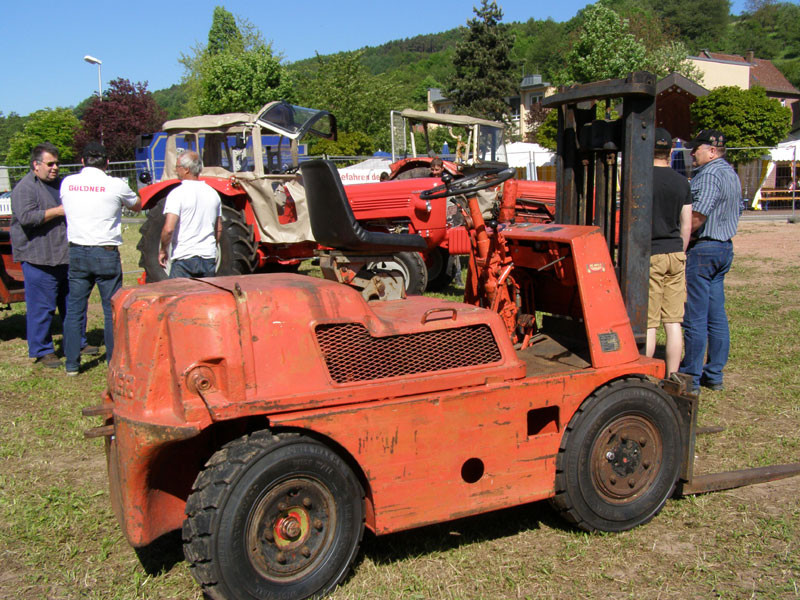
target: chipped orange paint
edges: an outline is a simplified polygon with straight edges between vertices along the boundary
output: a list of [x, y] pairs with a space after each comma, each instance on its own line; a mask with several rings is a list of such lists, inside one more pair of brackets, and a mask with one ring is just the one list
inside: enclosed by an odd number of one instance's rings
[[[318, 435], [348, 458], [365, 485], [368, 527], [382, 534], [545, 498], [554, 494], [555, 461], [564, 428], [585, 398], [605, 383], [630, 374], [662, 378], [663, 362], [639, 356], [603, 237], [595, 228], [528, 224], [504, 229], [516, 272], [526, 270], [537, 309], [573, 318], [569, 322], [583, 327], [588, 349], [584, 357], [560, 352], [552, 339], [543, 337], [526, 350], [515, 351], [501, 316], [482, 307], [425, 297], [367, 304], [355, 290], [334, 282], [288, 274], [259, 275], [198, 280], [177, 279], [121, 291], [114, 299], [116, 346], [108, 377], [108, 401], [112, 404], [115, 433], [107, 442], [113, 505], [128, 540], [138, 547], [181, 525], [191, 484], [206, 459], [227, 441], [254, 429], [290, 427]], [[454, 330], [488, 330], [496, 347], [483, 362], [425, 371], [392, 372], [377, 379], [337, 381], [331, 374], [316, 332], [322, 326], [362, 326], [372, 339], [392, 340], [414, 335], [447, 335]]]

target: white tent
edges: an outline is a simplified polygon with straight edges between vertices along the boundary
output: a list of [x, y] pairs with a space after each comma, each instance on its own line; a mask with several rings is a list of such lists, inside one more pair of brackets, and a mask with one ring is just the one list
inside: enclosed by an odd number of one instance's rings
[[555, 153], [535, 143], [516, 142], [506, 145], [507, 159], [509, 166], [514, 168], [525, 167], [528, 171], [528, 179], [532, 180], [536, 180], [536, 168], [542, 166], [555, 164]]
[[776, 147], [770, 150], [769, 155], [769, 161], [765, 164], [766, 168], [763, 170], [759, 188], [754, 195], [751, 206], [754, 209], [761, 209], [762, 189], [765, 183], [769, 181], [774, 181], [773, 174], [776, 168], [776, 162], [788, 162], [800, 160], [800, 139], [787, 142], [779, 143]]
[[770, 156], [772, 161], [791, 161], [800, 159], [800, 140], [794, 140], [794, 141], [779, 143], [778, 146], [770, 151]]
[[351, 166], [338, 169], [343, 185], [359, 184], [366, 183], [374, 183], [380, 181], [380, 177], [383, 172], [390, 172], [390, 166], [391, 160], [388, 158], [371, 158]]

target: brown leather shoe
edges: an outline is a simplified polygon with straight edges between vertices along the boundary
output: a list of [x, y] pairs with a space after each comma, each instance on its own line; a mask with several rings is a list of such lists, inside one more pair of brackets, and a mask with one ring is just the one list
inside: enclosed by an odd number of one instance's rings
[[50, 353], [39, 357], [34, 361], [34, 364], [38, 364], [48, 368], [60, 368], [62, 364], [61, 360], [57, 358], [54, 353]]
[[86, 345], [80, 350], [80, 354], [83, 355], [98, 355], [100, 351], [99, 352], [99, 347], [91, 345]]

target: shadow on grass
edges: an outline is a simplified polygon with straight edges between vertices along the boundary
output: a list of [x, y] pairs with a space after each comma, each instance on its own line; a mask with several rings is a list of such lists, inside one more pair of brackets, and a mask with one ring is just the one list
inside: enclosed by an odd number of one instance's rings
[[570, 527], [556, 515], [547, 502], [542, 501], [451, 521], [397, 533], [380, 536], [369, 534], [365, 535], [360, 556], [369, 556], [376, 564], [388, 564], [411, 557], [434, 552], [446, 552], [461, 546], [517, 535], [521, 532], [540, 529], [543, 524], [549, 528], [562, 529]]
[[182, 545], [181, 529], [177, 529], [159, 537], [150, 544], [144, 547], [134, 549], [142, 566], [147, 574], [153, 576], [168, 572], [177, 564], [184, 560]]
[[[407, 558], [435, 552], [446, 552], [464, 545], [474, 544], [516, 535], [522, 532], [540, 529], [543, 524], [548, 528], [563, 529], [570, 527], [549, 507], [547, 502], [542, 501], [410, 530], [381, 536], [375, 536], [366, 531], [357, 563], [361, 563], [365, 555], [377, 564], [390, 564]], [[135, 550], [142, 567], [150, 575], [159, 575], [167, 572], [184, 559], [180, 530], [175, 530], [160, 537], [149, 545]]]
[[13, 314], [0, 319], [0, 341], [8, 341], [16, 339], [25, 339], [26, 333], [26, 319], [24, 314]]

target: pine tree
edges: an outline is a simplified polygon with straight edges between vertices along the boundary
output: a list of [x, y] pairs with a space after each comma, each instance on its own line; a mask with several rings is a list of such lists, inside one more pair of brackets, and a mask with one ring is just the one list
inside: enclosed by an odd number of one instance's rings
[[510, 52], [513, 42], [508, 25], [500, 23], [503, 13], [494, 1], [482, 0], [481, 8], [472, 8], [477, 17], [466, 22], [469, 27], [466, 39], [456, 46], [454, 61], [455, 74], [448, 84], [447, 96], [454, 101], [456, 112], [498, 120], [511, 111], [505, 99], [517, 92], [517, 86], [512, 74], [512, 64], [510, 58]]

